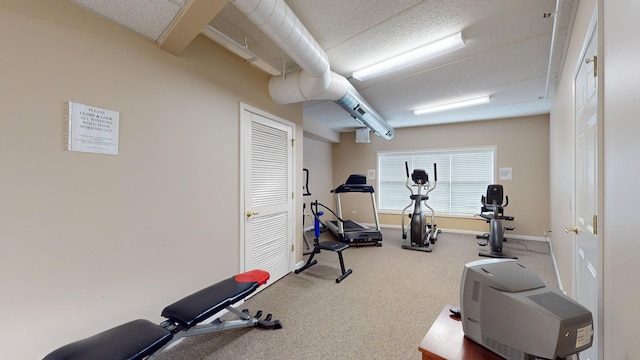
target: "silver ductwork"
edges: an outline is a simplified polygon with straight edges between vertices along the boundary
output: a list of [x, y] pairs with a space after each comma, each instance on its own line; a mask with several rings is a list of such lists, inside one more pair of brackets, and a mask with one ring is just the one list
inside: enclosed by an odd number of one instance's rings
[[383, 120], [381, 116], [363, 100], [359, 93], [353, 89], [353, 91], [349, 91], [340, 99], [335, 102], [352, 116], [361, 122], [370, 129], [377, 135], [389, 141], [394, 135], [394, 130], [387, 122]]
[[301, 70], [271, 78], [269, 82], [269, 91], [272, 98], [275, 102], [281, 105], [312, 100], [333, 100], [344, 109], [353, 117], [369, 128], [376, 134], [389, 141], [394, 135], [394, 130], [362, 97], [352, 85], [342, 76], [331, 71], [327, 55], [289, 7], [283, 0], [230, 0], [233, 4], [255, 24], [300, 66]]

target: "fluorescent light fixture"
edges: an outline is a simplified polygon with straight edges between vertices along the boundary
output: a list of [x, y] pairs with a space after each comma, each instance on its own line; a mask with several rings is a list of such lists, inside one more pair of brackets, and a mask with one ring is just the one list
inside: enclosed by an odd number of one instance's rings
[[391, 72], [432, 59], [450, 52], [464, 47], [465, 45], [461, 32], [457, 33], [415, 49], [378, 63], [354, 72], [352, 77], [362, 81]]
[[484, 97], [475, 98], [437, 105], [432, 106], [415, 110], [414, 111], [414, 115], [420, 115], [429, 113], [438, 112], [460, 108], [478, 105], [490, 103], [490, 96], [482, 96]]

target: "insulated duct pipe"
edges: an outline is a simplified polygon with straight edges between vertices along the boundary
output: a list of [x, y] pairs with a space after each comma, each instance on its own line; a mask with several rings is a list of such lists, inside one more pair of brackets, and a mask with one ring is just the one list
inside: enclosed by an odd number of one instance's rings
[[376, 134], [388, 140], [394, 136], [394, 130], [362, 97], [352, 85], [342, 76], [331, 71], [327, 55], [289, 7], [283, 0], [231, 0], [233, 4], [255, 24], [300, 66], [301, 70], [271, 78], [269, 82], [270, 95], [275, 102], [281, 105], [312, 100], [332, 100], [345, 109], [349, 114], [369, 128]]

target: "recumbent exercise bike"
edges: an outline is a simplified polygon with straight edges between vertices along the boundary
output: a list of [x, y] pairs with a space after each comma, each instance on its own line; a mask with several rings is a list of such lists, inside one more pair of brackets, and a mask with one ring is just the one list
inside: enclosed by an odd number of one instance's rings
[[482, 246], [490, 245], [490, 252], [480, 252], [479, 256], [498, 258], [506, 258], [517, 259], [517, 257], [504, 255], [502, 251], [503, 243], [507, 240], [504, 237], [505, 230], [513, 231], [516, 227], [503, 227], [502, 220], [511, 221], [515, 219], [513, 216], [504, 216], [504, 210], [508, 205], [509, 201], [508, 196], [503, 196], [503, 187], [499, 184], [492, 184], [487, 187], [487, 193], [481, 197], [482, 208], [479, 216], [486, 220], [490, 225], [490, 232], [482, 235], [477, 235], [477, 239], [485, 239], [487, 243], [477, 243]]
[[[410, 245], [403, 244], [401, 248], [427, 252], [431, 252], [430, 244], [435, 244], [438, 235], [441, 231], [434, 222], [435, 218], [434, 211], [427, 203], [429, 193], [435, 189], [437, 184], [437, 169], [434, 162], [434, 181], [432, 187], [427, 173], [424, 169], [414, 169], [410, 177], [408, 163], [405, 161], [405, 167], [407, 179], [406, 186], [411, 193], [410, 198], [413, 201], [403, 209], [401, 225], [403, 233], [402, 238], [407, 240], [407, 233], [410, 232]], [[405, 228], [405, 216], [407, 209], [413, 205], [413, 213], [408, 215], [411, 220]], [[423, 203], [431, 212], [431, 222], [426, 222], [426, 215], [423, 211]], [[412, 187], [417, 187], [417, 191], [415, 194]]]

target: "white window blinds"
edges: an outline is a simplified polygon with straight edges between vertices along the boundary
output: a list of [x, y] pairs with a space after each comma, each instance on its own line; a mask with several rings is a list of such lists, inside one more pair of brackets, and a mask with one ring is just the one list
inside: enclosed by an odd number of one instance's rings
[[379, 205], [380, 211], [395, 212], [400, 211], [410, 203], [409, 192], [405, 185], [406, 181], [405, 161], [408, 162], [410, 174], [414, 169], [423, 169], [428, 172], [430, 181], [433, 186], [434, 176], [433, 164], [437, 163], [437, 174], [438, 180], [436, 189], [430, 193], [428, 203], [437, 214], [448, 215], [473, 215], [479, 213], [481, 196], [485, 194], [487, 186], [494, 183], [495, 165], [495, 147], [474, 148], [405, 152], [378, 152], [378, 187]]

